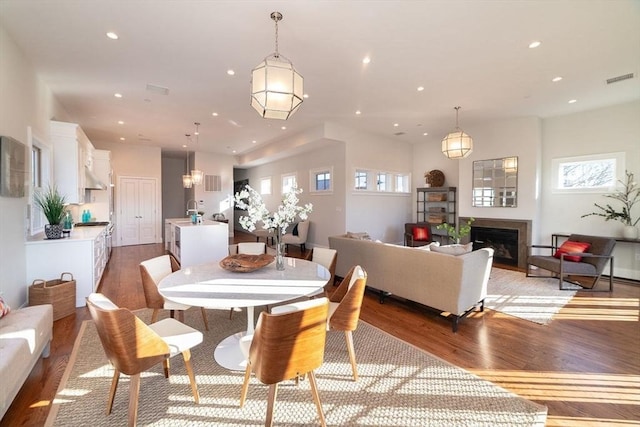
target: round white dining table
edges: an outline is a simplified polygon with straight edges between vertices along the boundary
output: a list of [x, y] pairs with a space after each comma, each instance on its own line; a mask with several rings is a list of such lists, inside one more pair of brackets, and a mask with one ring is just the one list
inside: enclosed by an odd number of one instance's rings
[[295, 258], [285, 258], [285, 269], [281, 271], [276, 270], [275, 262], [252, 272], [233, 272], [222, 269], [218, 263], [208, 263], [191, 266], [177, 271], [163, 278], [158, 285], [159, 292], [165, 299], [185, 305], [209, 308], [227, 308], [234, 307], [247, 309], [247, 328], [226, 338], [218, 344], [214, 353], [214, 358], [218, 364], [231, 370], [244, 370], [246, 366], [246, 359], [240, 348], [240, 340], [244, 335], [254, 334], [254, 307], [281, 303], [316, 293], [326, 285], [331, 277], [329, 271], [323, 266], [317, 263]]

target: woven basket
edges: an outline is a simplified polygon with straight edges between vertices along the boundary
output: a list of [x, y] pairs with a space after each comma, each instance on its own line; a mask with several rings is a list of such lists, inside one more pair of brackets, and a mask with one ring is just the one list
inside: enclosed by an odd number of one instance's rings
[[45, 281], [40, 279], [34, 280], [32, 284], [29, 288], [29, 306], [48, 304], [53, 305], [53, 320], [57, 320], [61, 318], [75, 313], [76, 287], [76, 282], [70, 272], [61, 273], [60, 279]]

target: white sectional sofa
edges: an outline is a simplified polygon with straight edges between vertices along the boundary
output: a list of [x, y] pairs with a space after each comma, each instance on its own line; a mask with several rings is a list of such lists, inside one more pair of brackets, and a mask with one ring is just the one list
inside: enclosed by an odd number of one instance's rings
[[353, 238], [342, 235], [329, 237], [329, 246], [338, 252], [336, 270], [336, 276], [344, 277], [353, 265], [360, 265], [368, 272], [367, 287], [381, 291], [381, 301], [389, 294], [419, 303], [437, 310], [450, 313], [453, 324], [453, 332], [457, 331], [459, 320], [467, 315], [478, 305], [483, 310], [493, 258], [493, 249], [487, 248], [456, 256], [422, 249]]
[[4, 415], [41, 355], [45, 358], [49, 356], [50, 344], [52, 337], [53, 315], [53, 305], [45, 304], [14, 310], [0, 319], [0, 378], [2, 382], [0, 386], [0, 420]]

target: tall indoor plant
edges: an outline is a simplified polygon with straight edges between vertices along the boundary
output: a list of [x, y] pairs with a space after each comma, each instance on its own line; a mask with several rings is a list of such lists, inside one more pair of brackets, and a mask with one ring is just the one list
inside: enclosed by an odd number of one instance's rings
[[45, 234], [48, 239], [58, 239], [62, 237], [63, 231], [63, 227], [62, 222], [66, 213], [65, 202], [65, 197], [59, 193], [57, 187], [54, 185], [50, 185], [44, 190], [36, 192], [34, 196], [35, 203], [39, 206], [48, 222], [45, 226]]
[[449, 237], [453, 239], [456, 244], [460, 244], [460, 239], [470, 234], [471, 229], [471, 225], [475, 218], [471, 217], [465, 224], [460, 223], [457, 228], [447, 223], [440, 224], [435, 228], [442, 229], [446, 230]]
[[262, 222], [262, 228], [273, 231], [276, 250], [276, 268], [279, 270], [284, 270], [284, 245], [281, 240], [282, 235], [286, 232], [288, 226], [298, 217], [302, 220], [307, 219], [308, 215], [312, 210], [313, 206], [309, 203], [303, 206], [298, 206], [299, 201], [298, 196], [303, 191], [294, 186], [289, 192], [283, 194], [282, 204], [278, 206], [277, 211], [271, 212], [268, 210], [259, 193], [248, 185], [246, 185], [245, 189], [235, 194], [235, 203], [238, 208], [247, 210], [247, 216], [240, 216], [239, 221], [240, 225], [246, 230], [250, 232], [256, 229], [256, 223]]
[[638, 237], [638, 230], [636, 226], [640, 220], [640, 216], [634, 219], [632, 215], [632, 209], [634, 205], [640, 201], [640, 188], [634, 180], [634, 173], [625, 170], [626, 177], [624, 182], [620, 180], [618, 181], [623, 187], [611, 194], [604, 195], [604, 197], [610, 198], [618, 201], [622, 203], [622, 207], [619, 211], [609, 204], [603, 206], [597, 203], [593, 203], [599, 210], [595, 212], [588, 213], [581, 216], [583, 218], [589, 216], [599, 216], [605, 218], [605, 221], [613, 220], [621, 222], [625, 227], [622, 234], [626, 238], [630, 238], [634, 239]]

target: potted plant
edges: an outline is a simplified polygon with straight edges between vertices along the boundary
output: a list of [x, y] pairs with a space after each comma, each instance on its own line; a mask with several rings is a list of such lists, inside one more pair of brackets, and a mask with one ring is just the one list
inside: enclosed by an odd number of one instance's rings
[[621, 210], [617, 210], [609, 204], [602, 206], [596, 203], [593, 204], [600, 210], [580, 216], [583, 218], [589, 216], [597, 216], [604, 217], [605, 221], [614, 220], [620, 221], [624, 224], [623, 235], [625, 238], [636, 239], [638, 236], [638, 230], [636, 226], [640, 220], [640, 217], [633, 219], [631, 211], [634, 205], [640, 201], [640, 188], [634, 180], [634, 173], [625, 170], [626, 178], [625, 182], [619, 180], [618, 182], [622, 185], [622, 189], [610, 194], [603, 195], [605, 197], [617, 200], [623, 203]]
[[447, 223], [441, 224], [436, 227], [438, 229], [443, 229], [447, 231], [448, 236], [454, 240], [456, 244], [460, 244], [460, 239], [470, 234], [471, 229], [471, 225], [474, 220], [472, 216], [464, 225], [461, 223], [458, 228], [455, 227]]
[[66, 213], [65, 202], [65, 197], [59, 193], [56, 186], [48, 186], [46, 190], [35, 193], [34, 198], [35, 202], [41, 209], [48, 222], [45, 226], [45, 234], [48, 239], [58, 239], [62, 237], [63, 231], [63, 227], [62, 222]]

